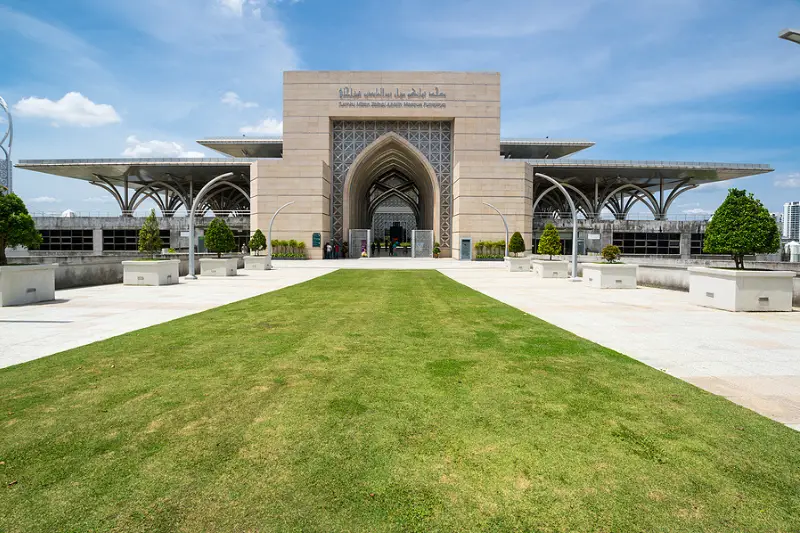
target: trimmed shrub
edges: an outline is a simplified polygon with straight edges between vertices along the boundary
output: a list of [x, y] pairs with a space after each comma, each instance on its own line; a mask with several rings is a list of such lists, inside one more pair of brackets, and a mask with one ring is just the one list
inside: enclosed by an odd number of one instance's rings
[[263, 233], [260, 229], [257, 229], [252, 236], [249, 242], [249, 246], [251, 250], [257, 255], [262, 250], [266, 249], [267, 245], [266, 239]]
[[734, 261], [736, 269], [744, 269], [744, 255], [775, 253], [780, 248], [780, 231], [770, 213], [754, 195], [743, 190], [732, 188], [723, 202], [713, 215], [706, 229], [703, 251], [707, 253], [730, 254]]
[[543, 255], [548, 255], [552, 260], [552, 256], [561, 254], [562, 250], [561, 241], [557, 230], [554, 224], [548, 222], [545, 227], [537, 247], [537, 253]]
[[218, 259], [224, 253], [230, 252], [236, 249], [235, 239], [232, 231], [222, 218], [215, 218], [209, 225], [205, 232], [204, 240], [206, 248], [210, 251], [217, 254]]
[[523, 238], [520, 232], [514, 232], [509, 242], [509, 252], [514, 253], [516, 256], [520, 253], [525, 251], [525, 243]]
[[146, 217], [138, 235], [138, 251], [144, 254], [148, 254], [152, 257], [163, 248], [163, 243], [160, 237], [160, 228], [155, 214], [155, 210], [151, 208], [151, 213]]
[[7, 258], [5, 254], [6, 247], [24, 246], [30, 249], [37, 249], [43, 240], [41, 234], [36, 230], [34, 221], [28, 212], [23, 200], [13, 193], [4, 194], [0, 191], [0, 266], [7, 266]]
[[607, 245], [602, 249], [601, 254], [602, 258], [606, 260], [609, 263], [613, 263], [621, 256], [621, 252], [618, 246], [612, 245]]

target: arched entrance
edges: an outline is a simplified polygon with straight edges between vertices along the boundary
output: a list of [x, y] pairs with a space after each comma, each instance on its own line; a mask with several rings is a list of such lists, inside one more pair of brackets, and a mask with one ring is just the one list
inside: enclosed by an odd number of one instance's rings
[[370, 229], [374, 240], [392, 239], [401, 242], [410, 242], [412, 230], [437, 230], [436, 223], [439, 219], [440, 192], [435, 172], [423, 154], [404, 138], [393, 132], [389, 132], [378, 138], [361, 152], [350, 167], [345, 180], [343, 205], [344, 217], [344, 235], [351, 229]]

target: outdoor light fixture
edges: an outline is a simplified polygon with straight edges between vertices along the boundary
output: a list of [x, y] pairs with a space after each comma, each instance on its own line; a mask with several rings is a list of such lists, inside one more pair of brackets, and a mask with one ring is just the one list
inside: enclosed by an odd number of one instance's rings
[[780, 34], [780, 38], [800, 44], [800, 31], [789, 29], [785, 29]]

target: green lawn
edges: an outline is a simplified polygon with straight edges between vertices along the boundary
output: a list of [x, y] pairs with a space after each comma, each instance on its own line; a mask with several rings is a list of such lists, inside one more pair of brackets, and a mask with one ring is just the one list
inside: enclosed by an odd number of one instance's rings
[[424, 531], [678, 531], [800, 531], [800, 435], [790, 429], [472, 291], [435, 272], [341, 271], [294, 287], [0, 371], [0, 532]]

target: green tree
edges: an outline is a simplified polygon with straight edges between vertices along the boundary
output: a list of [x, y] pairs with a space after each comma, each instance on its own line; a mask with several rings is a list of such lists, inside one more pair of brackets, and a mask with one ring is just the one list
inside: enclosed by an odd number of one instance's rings
[[222, 218], [215, 218], [209, 225], [205, 231], [204, 238], [205, 247], [210, 251], [216, 253], [218, 258], [224, 253], [233, 251], [236, 247], [236, 245], [233, 233]]
[[525, 243], [523, 238], [520, 232], [515, 232], [512, 236], [509, 242], [509, 252], [517, 254], [525, 251]]
[[6, 247], [24, 246], [30, 249], [38, 248], [42, 241], [42, 235], [36, 230], [34, 222], [21, 198], [12, 193], [6, 194], [0, 193], [0, 266], [7, 266], [7, 258], [4, 251]]
[[614, 263], [621, 255], [621, 251], [618, 246], [612, 245], [606, 245], [601, 251], [601, 256], [609, 263]]
[[256, 255], [267, 247], [266, 239], [263, 233], [260, 229], [257, 229], [252, 236], [249, 242], [249, 247]]
[[158, 221], [155, 214], [155, 210], [151, 208], [151, 213], [146, 217], [138, 236], [138, 251], [144, 254], [148, 254], [152, 257], [162, 249], [163, 243], [160, 236], [160, 229]]
[[538, 244], [537, 253], [543, 255], [549, 255], [551, 260], [553, 255], [559, 255], [562, 251], [562, 244], [556, 227], [551, 223], [547, 223]]
[[736, 269], [744, 269], [744, 255], [773, 253], [780, 248], [780, 233], [776, 223], [768, 211], [758, 199], [746, 191], [732, 188], [723, 202], [713, 215], [706, 229], [703, 251], [707, 253], [722, 254], [730, 254], [733, 258]]

